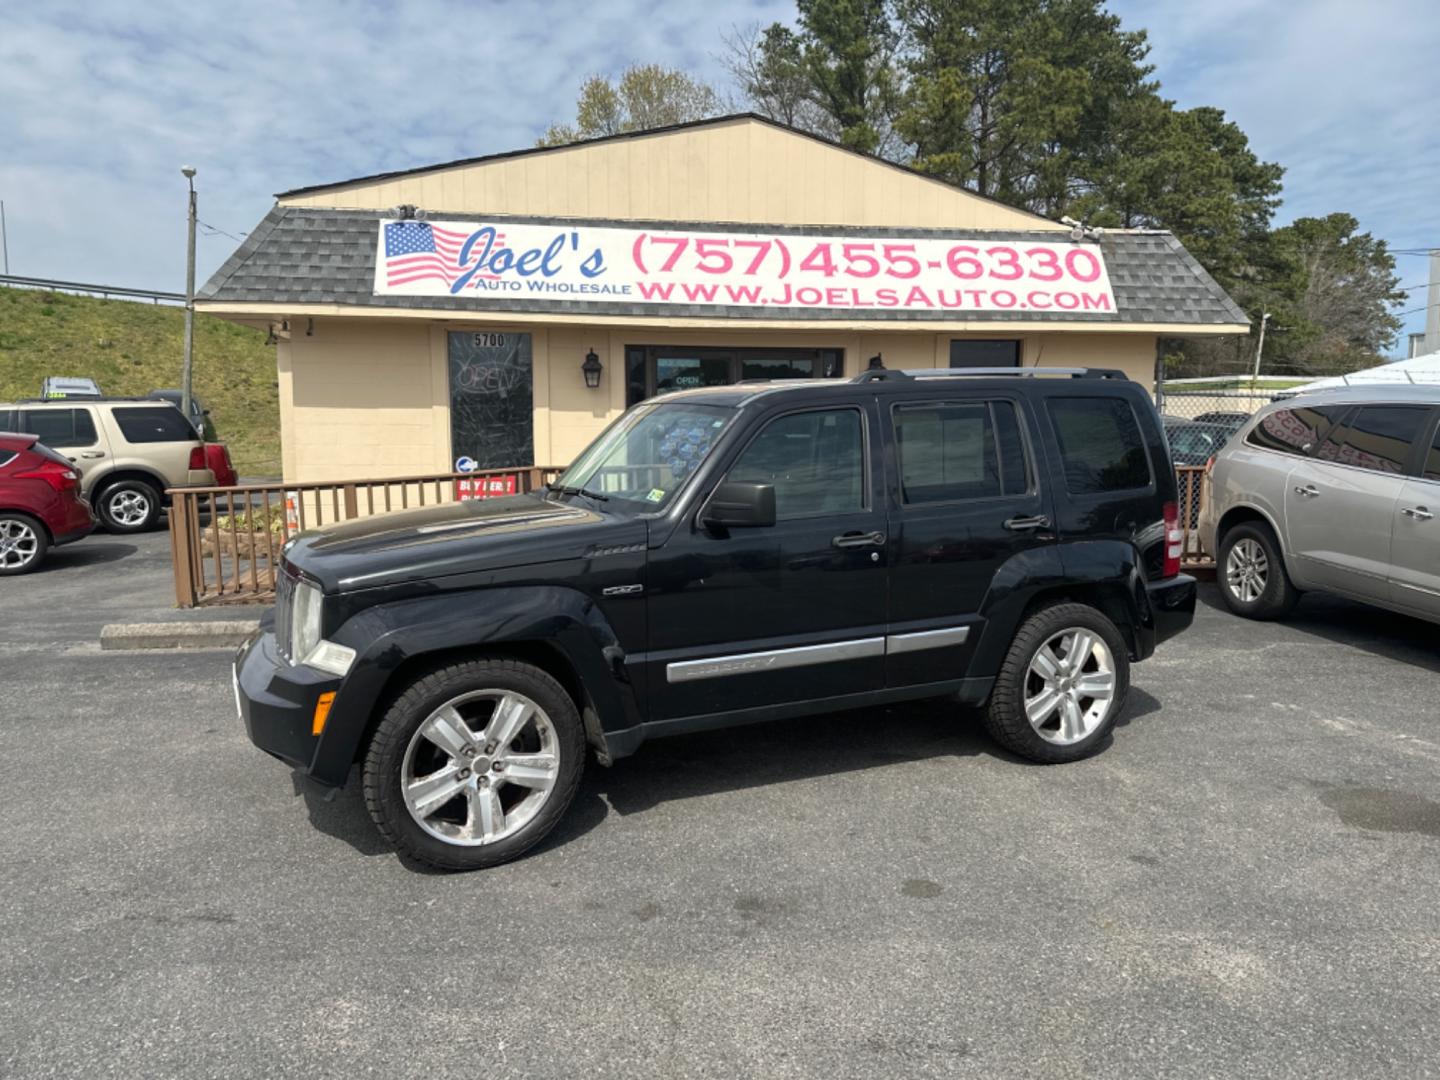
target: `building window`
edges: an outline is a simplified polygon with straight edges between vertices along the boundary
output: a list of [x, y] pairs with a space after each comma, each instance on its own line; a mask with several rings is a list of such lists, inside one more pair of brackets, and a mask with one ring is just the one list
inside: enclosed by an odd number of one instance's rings
[[983, 368], [1018, 367], [1020, 363], [1020, 341], [1008, 339], [977, 340], [973, 339], [955, 339], [950, 342], [950, 356], [949, 367], [954, 368]]
[[627, 406], [660, 394], [691, 388], [729, 385], [742, 381], [782, 379], [835, 378], [843, 376], [843, 349], [694, 347], [666, 346], [627, 346]]

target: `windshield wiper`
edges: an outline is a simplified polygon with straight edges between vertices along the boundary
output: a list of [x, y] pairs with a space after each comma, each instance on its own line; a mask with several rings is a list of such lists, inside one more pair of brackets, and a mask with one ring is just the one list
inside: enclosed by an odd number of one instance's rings
[[581, 495], [600, 502], [609, 501], [609, 496], [596, 492], [591, 491], [582, 486], [576, 486], [564, 485], [551, 481], [546, 483], [546, 487], [550, 492], [565, 495]]

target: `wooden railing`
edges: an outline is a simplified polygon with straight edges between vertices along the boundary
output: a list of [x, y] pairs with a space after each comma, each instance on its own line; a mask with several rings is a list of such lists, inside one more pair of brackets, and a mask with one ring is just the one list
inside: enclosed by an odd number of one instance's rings
[[1198, 529], [1200, 513], [1203, 507], [1205, 470], [1203, 466], [1176, 466], [1182, 536], [1182, 563], [1186, 568], [1201, 569], [1214, 567], [1214, 554], [1203, 550]]
[[171, 501], [169, 520], [176, 601], [180, 607], [266, 602], [273, 598], [275, 570], [283, 544], [296, 532], [379, 514], [458, 501], [457, 482], [469, 484], [491, 480], [501, 493], [511, 487], [518, 494], [536, 489], [563, 471], [556, 467], [524, 466], [487, 471], [326, 483], [283, 483], [225, 487], [188, 487], [168, 490]]

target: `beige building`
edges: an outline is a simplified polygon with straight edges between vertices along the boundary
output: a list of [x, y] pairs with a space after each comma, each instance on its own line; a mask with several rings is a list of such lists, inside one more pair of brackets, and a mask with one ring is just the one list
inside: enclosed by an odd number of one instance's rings
[[276, 341], [285, 479], [313, 481], [443, 473], [467, 457], [481, 467], [567, 463], [628, 404], [670, 389], [750, 378], [853, 376], [878, 360], [889, 368], [1004, 366], [1105, 366], [1152, 386], [1158, 337], [1246, 333], [1246, 317], [1169, 233], [1087, 232], [1041, 218], [748, 114], [548, 149], [533, 149], [288, 191], [202, 291], [196, 309], [268, 329]]

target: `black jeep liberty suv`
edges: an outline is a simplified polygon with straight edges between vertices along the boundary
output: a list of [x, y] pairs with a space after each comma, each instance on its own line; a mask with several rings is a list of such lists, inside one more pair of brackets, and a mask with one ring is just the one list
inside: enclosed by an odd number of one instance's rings
[[1130, 666], [1192, 622], [1195, 580], [1181, 574], [1177, 485], [1156, 411], [1144, 390], [1118, 372], [1078, 369], [871, 371], [857, 379], [749, 384], [671, 393], [628, 409], [547, 491], [415, 510], [303, 533], [286, 545], [275, 606], [235, 659], [237, 707], [254, 744], [325, 785], [341, 786], [358, 762], [367, 806], [382, 834], [413, 857], [444, 869], [481, 868], [514, 858], [546, 835], [572, 803], [590, 747], [603, 764], [633, 752], [649, 737], [938, 696], [980, 709], [987, 730], [1005, 748], [1040, 763], [1072, 762], [1106, 742], [1126, 699]]

